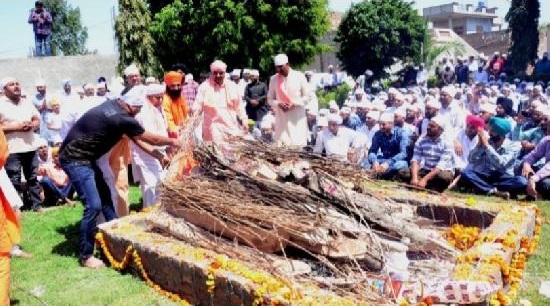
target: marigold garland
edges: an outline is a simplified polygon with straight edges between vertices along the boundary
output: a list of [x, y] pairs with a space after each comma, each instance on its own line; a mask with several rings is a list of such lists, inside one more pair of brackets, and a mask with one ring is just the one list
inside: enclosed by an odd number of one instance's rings
[[138, 253], [133, 247], [132, 245], [129, 245], [126, 250], [123, 258], [121, 261], [117, 261], [112, 255], [106, 244], [103, 233], [99, 232], [96, 235], [96, 240], [99, 244], [105, 256], [108, 260], [111, 266], [117, 270], [121, 270], [127, 267], [130, 262], [130, 258], [133, 258], [134, 262], [138, 268], [142, 276], [148, 285], [154, 289], [161, 294], [166, 296], [180, 303], [185, 306], [191, 306], [191, 304], [177, 294], [168, 291], [163, 289], [157, 284], [154, 283], [148, 276], [142, 264], [141, 258]]
[[466, 227], [460, 224], [453, 224], [444, 235], [445, 239], [452, 245], [456, 248], [463, 251], [468, 249], [472, 247], [479, 237], [480, 231], [479, 227]]

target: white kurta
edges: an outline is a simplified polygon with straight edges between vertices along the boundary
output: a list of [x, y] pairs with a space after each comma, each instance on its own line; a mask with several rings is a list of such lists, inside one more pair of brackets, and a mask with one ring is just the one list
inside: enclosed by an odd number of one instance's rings
[[290, 69], [287, 77], [282, 78], [282, 88], [290, 100], [294, 107], [287, 111], [283, 111], [279, 106], [280, 98], [277, 92], [277, 87], [281, 85], [278, 80], [278, 74], [272, 76], [269, 83], [268, 102], [275, 111], [275, 127], [274, 140], [278, 146], [299, 146], [303, 147], [307, 145], [308, 133], [307, 119], [305, 113], [305, 107], [310, 99], [310, 91], [308, 87], [307, 81], [303, 73]]
[[338, 129], [337, 135], [335, 135], [327, 129], [323, 130], [319, 135], [320, 139], [318, 137], [313, 151], [316, 153], [321, 153], [325, 151], [327, 157], [331, 157], [343, 161], [347, 161], [347, 155], [350, 148], [359, 148], [365, 142], [359, 133], [348, 128], [340, 126]]
[[458, 134], [457, 140], [462, 146], [463, 153], [460, 157], [454, 152], [453, 154], [455, 163], [455, 167], [459, 169], [465, 169], [468, 164], [468, 157], [470, 153], [478, 143], [478, 138], [477, 134], [472, 140], [466, 135], [464, 129]]
[[[158, 160], [144, 151], [132, 142], [132, 161], [134, 180], [140, 182], [140, 188], [142, 192], [143, 206], [146, 207], [153, 205], [159, 201], [160, 195], [157, 186], [160, 180], [164, 178], [166, 174]], [[153, 106], [151, 103], [147, 102], [135, 118], [142, 126], [146, 131], [160, 136], [168, 137], [168, 130], [163, 116], [161, 110]], [[164, 147], [158, 147], [159, 150], [164, 151]]]

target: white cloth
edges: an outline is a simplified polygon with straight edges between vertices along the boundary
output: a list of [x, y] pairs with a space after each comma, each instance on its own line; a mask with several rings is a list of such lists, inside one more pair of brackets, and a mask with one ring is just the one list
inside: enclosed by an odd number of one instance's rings
[[357, 130], [357, 132], [362, 134], [366, 136], [366, 147], [367, 149], [370, 148], [374, 134], [379, 130], [379, 125], [377, 124], [375, 124], [370, 130], [366, 124], [365, 125], [361, 125]]
[[463, 129], [458, 135], [457, 140], [462, 146], [463, 154], [459, 156], [454, 152], [455, 167], [459, 169], [465, 169], [468, 164], [468, 157], [470, 153], [478, 143], [478, 138], [477, 134], [472, 140], [467, 135]]
[[15, 189], [13, 185], [6, 172], [4, 167], [3, 166], [0, 170], [0, 188], [3, 192], [11, 207], [15, 209], [17, 208], [18, 209], [22, 207], [23, 203], [21, 198], [18, 193]]
[[61, 123], [60, 138], [64, 139], [72, 127], [80, 117], [86, 113], [90, 109], [97, 106], [106, 100], [102, 97], [92, 96], [90, 97], [85, 97], [76, 104], [72, 105], [67, 105], [61, 109]]
[[[142, 192], [143, 202], [144, 207], [150, 206], [158, 202], [160, 194], [157, 186], [160, 180], [165, 176], [165, 172], [158, 160], [144, 151], [132, 142], [132, 163], [134, 176], [134, 180], [140, 183], [140, 188]], [[154, 107], [148, 100], [141, 110], [135, 118], [147, 132], [166, 137], [168, 137], [168, 129], [163, 116], [161, 110]], [[162, 147], [156, 147], [161, 151], [166, 150]]]
[[354, 131], [341, 125], [338, 129], [337, 135], [335, 135], [327, 129], [323, 130], [318, 136], [315, 146], [313, 151], [316, 153], [321, 153], [325, 151], [327, 157], [335, 158], [341, 161], [347, 161], [347, 154], [350, 148], [359, 148], [364, 143], [360, 136], [361, 134]]
[[307, 145], [308, 134], [307, 121], [305, 113], [305, 106], [310, 99], [307, 81], [302, 73], [289, 68], [288, 76], [283, 78], [282, 87], [289, 99], [294, 104], [293, 108], [285, 112], [279, 106], [279, 97], [276, 89], [280, 85], [278, 81], [279, 77], [277, 74], [272, 76], [269, 83], [268, 102], [275, 110], [275, 127], [274, 140], [278, 146], [299, 146], [303, 147]]
[[48, 142], [50, 142], [54, 144], [62, 141], [61, 135], [60, 134], [60, 130], [62, 126], [63, 119], [63, 115], [61, 113], [57, 114], [53, 112], [49, 112], [46, 116], [46, 124], [48, 132], [47, 134], [47, 138]]
[[453, 100], [447, 108], [442, 107], [439, 111], [440, 116], [446, 117], [445, 123], [447, 123], [444, 129], [445, 134], [449, 137], [448, 140], [453, 141], [457, 136], [460, 130], [464, 129], [465, 125], [465, 121], [466, 115], [463, 109], [458, 106], [459, 101]]
[[[0, 100], [0, 121], [6, 123], [14, 123], [18, 122], [31, 121], [33, 117], [40, 119], [40, 115], [39, 113], [32, 103], [22, 98], [17, 105], [7, 98], [3, 97]], [[9, 153], [22, 153], [36, 150], [37, 146], [36, 147], [35, 133], [32, 131], [16, 131], [5, 134], [8, 144]]]

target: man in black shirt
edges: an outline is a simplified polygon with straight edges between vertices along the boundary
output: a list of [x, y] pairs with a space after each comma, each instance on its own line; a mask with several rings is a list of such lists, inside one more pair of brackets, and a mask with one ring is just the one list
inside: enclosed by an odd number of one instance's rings
[[267, 86], [264, 82], [259, 81], [259, 74], [258, 70], [252, 70], [250, 73], [250, 83], [245, 87], [246, 112], [249, 119], [256, 121], [259, 127], [259, 123], [265, 115], [269, 111], [270, 107], [266, 104], [267, 95], [268, 91]]
[[109, 100], [90, 110], [81, 117], [71, 129], [61, 146], [59, 154], [59, 160], [63, 169], [67, 174], [78, 193], [85, 207], [80, 226], [79, 251], [79, 257], [82, 265], [91, 268], [100, 268], [104, 266], [103, 262], [93, 256], [95, 235], [97, 231], [96, 220], [101, 211], [108, 222], [116, 217], [110, 191], [96, 162], [99, 158], [110, 150], [125, 134], [146, 152], [159, 159], [163, 165], [169, 161], [160, 151], [153, 149], [152, 145], [160, 145], [181, 146], [181, 142], [177, 140], [152, 134], [144, 130], [134, 117], [140, 110], [145, 100], [145, 94], [143, 86], [136, 86], [119, 99]]

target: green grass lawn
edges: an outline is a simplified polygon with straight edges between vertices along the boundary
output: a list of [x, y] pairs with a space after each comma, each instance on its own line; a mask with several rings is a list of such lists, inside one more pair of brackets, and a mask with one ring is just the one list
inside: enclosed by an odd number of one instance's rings
[[[30, 259], [20, 259], [16, 258], [12, 260], [12, 281], [11, 296], [13, 305], [177, 305], [150, 288], [139, 278], [133, 275], [118, 272], [109, 268], [98, 270], [92, 270], [80, 267], [77, 258], [78, 225], [83, 210], [80, 204], [76, 208], [62, 207], [52, 209], [40, 214], [29, 212], [23, 213], [23, 248], [35, 256]], [[530, 300], [533, 305], [550, 305], [550, 299], [539, 296], [538, 291], [541, 280], [550, 280], [550, 223], [544, 222], [539, 246], [537, 252], [529, 258], [521, 298]], [[139, 208], [139, 189], [132, 187], [130, 193], [130, 201], [134, 210]], [[550, 202], [538, 202], [545, 218], [550, 217]]]

